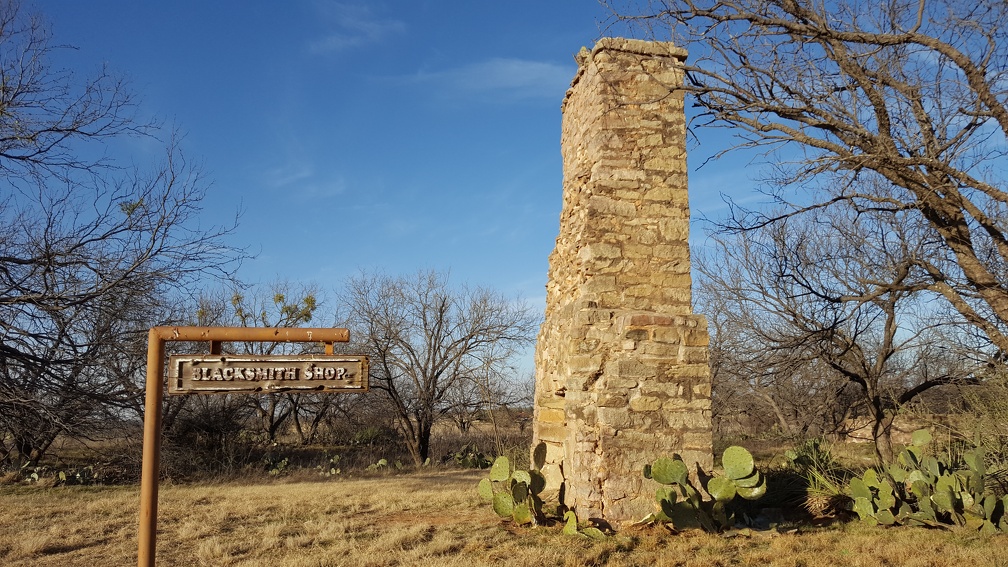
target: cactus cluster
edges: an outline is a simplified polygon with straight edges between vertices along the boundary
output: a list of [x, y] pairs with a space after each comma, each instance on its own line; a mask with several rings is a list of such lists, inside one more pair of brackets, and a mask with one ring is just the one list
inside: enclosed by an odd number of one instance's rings
[[492, 465], [492, 461], [481, 452], [475, 444], [472, 445], [466, 444], [458, 451], [454, 453], [453, 458], [457, 465], [464, 468], [471, 468], [486, 469]]
[[853, 502], [853, 510], [863, 522], [886, 525], [923, 525], [937, 527], [949, 525], [967, 526], [986, 533], [1008, 530], [1008, 516], [1004, 513], [1008, 505], [1008, 496], [999, 498], [985, 488], [985, 455], [981, 447], [963, 453], [961, 466], [953, 467], [949, 460], [928, 455], [925, 450], [932, 438], [927, 430], [918, 430], [912, 434], [911, 444], [901, 451], [895, 462], [880, 470], [870, 468], [860, 477], [851, 478], [847, 491]]
[[540, 495], [545, 487], [545, 479], [540, 471], [542, 463], [539, 457], [541, 451], [536, 451], [534, 457], [536, 461], [530, 470], [512, 470], [507, 456], [498, 456], [490, 468], [489, 477], [481, 480], [478, 487], [479, 494], [492, 505], [494, 511], [503, 518], [511, 518], [517, 524], [541, 524], [546, 520], [543, 511], [543, 501]]
[[711, 532], [717, 532], [730, 527], [736, 523], [736, 514], [732, 504], [737, 497], [749, 500], [757, 500], [766, 493], [766, 478], [756, 469], [752, 455], [743, 447], [733, 446], [725, 450], [722, 459], [724, 476], [710, 476], [697, 465], [697, 478], [712, 499], [705, 499], [689, 477], [688, 467], [679, 455], [659, 458], [644, 468], [644, 476], [661, 484], [656, 491], [657, 511], [641, 521], [645, 523], [671, 523], [675, 529], [699, 528]]

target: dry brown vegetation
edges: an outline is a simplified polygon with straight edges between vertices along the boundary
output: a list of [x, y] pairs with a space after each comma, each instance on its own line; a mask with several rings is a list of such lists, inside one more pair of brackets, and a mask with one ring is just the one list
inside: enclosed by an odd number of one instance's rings
[[[513, 527], [500, 521], [475, 495], [479, 472], [441, 470], [422, 473], [313, 481], [281, 479], [253, 484], [243, 483], [162, 486], [159, 511], [158, 566], [278, 566], [282, 567], [412, 565], [465, 566], [503, 564], [538, 565], [686, 566], [707, 567], [743, 565], [808, 566], [822, 565], [979, 566], [1008, 565], [1008, 535], [985, 538], [965, 531], [869, 528], [858, 523], [786, 533], [768, 532], [729, 537], [693, 532], [676, 535], [655, 527], [629, 529], [601, 543], [564, 536], [559, 526], [530, 529]], [[138, 490], [134, 487], [60, 487], [0, 486], [0, 564], [11, 567], [86, 565], [90, 567], [133, 565], [136, 561]]]

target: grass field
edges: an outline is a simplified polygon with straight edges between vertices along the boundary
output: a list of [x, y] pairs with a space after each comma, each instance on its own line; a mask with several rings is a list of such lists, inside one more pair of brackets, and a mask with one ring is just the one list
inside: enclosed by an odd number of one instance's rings
[[[159, 503], [158, 566], [268, 566], [291, 567], [417, 565], [460, 566], [496, 565], [729, 566], [987, 566], [1008, 565], [1008, 535], [985, 538], [973, 533], [912, 528], [881, 529], [852, 524], [787, 533], [768, 532], [732, 537], [696, 533], [672, 534], [660, 527], [634, 528], [598, 543], [564, 536], [560, 527], [516, 528], [499, 520], [474, 492], [480, 472], [444, 470], [366, 478], [279, 479], [243, 484], [162, 485]], [[0, 565], [8, 567], [70, 566], [103, 567], [136, 565], [138, 487], [57, 487], [0, 485]]]

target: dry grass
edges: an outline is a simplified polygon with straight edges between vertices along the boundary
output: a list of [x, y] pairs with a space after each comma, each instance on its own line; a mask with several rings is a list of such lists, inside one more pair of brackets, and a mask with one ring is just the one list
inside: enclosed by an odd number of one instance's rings
[[[576, 566], [824, 566], [991, 566], [1008, 564], [1008, 536], [985, 538], [968, 532], [868, 528], [857, 524], [785, 535], [770, 533], [731, 538], [700, 533], [673, 535], [660, 528], [634, 529], [599, 543], [564, 537], [559, 528], [518, 529], [501, 522], [477, 497], [474, 489], [480, 473], [444, 471], [378, 478], [344, 478], [322, 481], [276, 481], [262, 484], [162, 485], [159, 511], [158, 566], [268, 566], [293, 567], [413, 565], [466, 566], [505, 564]], [[0, 491], [0, 564], [7, 566], [120, 566], [136, 564], [138, 489], [125, 488], [1, 486]]]

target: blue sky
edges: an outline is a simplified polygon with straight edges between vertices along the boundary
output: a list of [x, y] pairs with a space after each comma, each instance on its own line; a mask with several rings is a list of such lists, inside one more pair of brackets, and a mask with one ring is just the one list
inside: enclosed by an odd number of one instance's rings
[[[572, 55], [601, 36], [608, 13], [593, 0], [332, 2], [319, 0], [220, 2], [179, 0], [167, 2], [49, 0], [35, 4], [50, 23], [56, 43], [76, 46], [60, 53], [61, 63], [85, 75], [103, 65], [127, 75], [143, 100], [143, 110], [181, 128], [185, 153], [200, 160], [213, 183], [205, 203], [207, 222], [230, 218], [239, 207], [244, 211], [231, 242], [259, 254], [243, 266], [239, 276], [251, 283], [282, 279], [314, 281], [328, 291], [359, 269], [379, 269], [391, 274], [409, 273], [423, 267], [451, 271], [453, 281], [490, 286], [542, 306], [549, 260], [558, 228], [561, 201], [560, 104], [576, 68]], [[719, 192], [746, 186], [741, 169], [710, 166], [690, 173], [693, 215], [714, 214], [723, 205]], [[691, 168], [716, 150], [690, 154]], [[141, 163], [145, 155], [127, 157]]]

